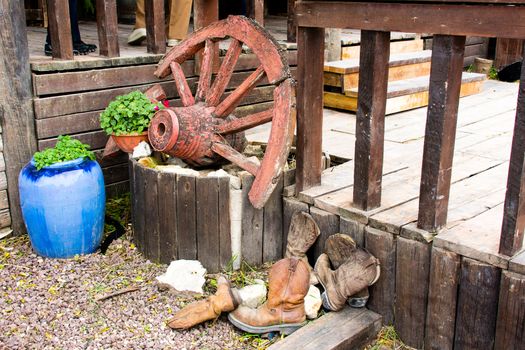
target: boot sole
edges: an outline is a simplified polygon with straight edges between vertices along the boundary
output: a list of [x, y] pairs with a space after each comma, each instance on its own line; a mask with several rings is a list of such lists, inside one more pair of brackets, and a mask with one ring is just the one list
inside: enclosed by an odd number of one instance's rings
[[285, 335], [289, 335], [306, 324], [308, 322], [286, 324], [263, 326], [252, 326], [244, 323], [236, 319], [232, 314], [228, 314], [228, 318], [230, 322], [238, 328], [246, 332], [250, 333], [261, 334], [275, 332], [279, 332]]

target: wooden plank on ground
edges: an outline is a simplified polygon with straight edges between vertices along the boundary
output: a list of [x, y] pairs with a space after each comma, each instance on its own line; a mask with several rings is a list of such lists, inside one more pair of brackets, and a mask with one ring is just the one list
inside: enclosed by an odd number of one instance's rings
[[433, 247], [430, 268], [430, 275], [428, 299], [428, 305], [426, 319], [426, 327], [424, 348], [432, 350], [452, 350], [454, 342], [454, 334], [456, 315], [457, 295], [459, 280], [460, 256], [454, 253], [438, 248]]
[[430, 265], [430, 245], [400, 237], [397, 240], [396, 273], [395, 325], [396, 330], [405, 344], [415, 348], [423, 348], [427, 305]]
[[160, 260], [160, 252], [161, 246], [160, 242], [159, 221], [158, 198], [158, 192], [157, 188], [158, 178], [157, 180], [158, 171], [150, 168], [144, 168], [144, 210], [145, 222], [144, 231], [145, 253], [146, 258], [158, 263]]
[[215, 177], [196, 177], [196, 209], [197, 255], [198, 259], [208, 271], [214, 273], [219, 271], [220, 246], [219, 217], [219, 206], [218, 179]]
[[243, 211], [242, 232], [241, 239], [242, 257], [248, 264], [258, 266], [262, 264], [263, 258], [262, 254], [263, 250], [264, 214], [264, 209], [257, 209], [249, 202], [248, 195], [254, 180], [254, 176], [246, 172], [240, 174], [242, 186], [243, 198]]
[[394, 321], [394, 311], [396, 280], [396, 241], [392, 234], [372, 228], [365, 227], [365, 248], [379, 260], [381, 265], [381, 274], [377, 282], [369, 288], [370, 292], [370, 298], [368, 304], [368, 308], [382, 315], [384, 324], [387, 325], [393, 325]]
[[458, 307], [457, 312], [455, 334], [454, 349], [492, 349], [494, 345], [497, 312], [501, 270], [499, 268], [489, 265], [467, 258], [463, 258], [461, 264], [461, 272], [457, 305]]
[[283, 257], [286, 252], [287, 238], [292, 216], [297, 212], [304, 212], [309, 213], [309, 208], [308, 204], [304, 203], [293, 198], [289, 197], [290, 198], [283, 198], [283, 236], [282, 240], [283, 246], [282, 245]]
[[194, 176], [181, 175], [177, 175], [177, 208], [176, 210], [178, 214], [176, 223], [177, 227], [178, 258], [193, 260], [197, 259], [197, 243], [196, 216], [197, 215], [195, 202], [196, 194], [196, 184]]
[[339, 218], [338, 216], [319, 209], [314, 207], [310, 208], [310, 213], [313, 219], [318, 225], [320, 230], [320, 234], [317, 239], [308, 252], [308, 257], [311, 264], [313, 266], [318, 257], [324, 252], [324, 248], [326, 240], [331, 235], [339, 232]]
[[270, 346], [267, 350], [294, 350], [299, 349], [308, 350], [331, 349], [336, 350], [355, 350], [362, 349], [377, 336], [377, 334], [381, 327], [381, 316], [364, 308], [360, 309], [347, 307], [338, 312], [329, 312], [318, 319], [309, 323], [292, 334]]
[[230, 210], [230, 181], [229, 177], [218, 177], [218, 205], [219, 227], [219, 265], [221, 270], [226, 269], [232, 261], [232, 246], [231, 233]]
[[498, 314], [496, 328], [496, 332], [494, 349], [520, 349], [525, 343], [525, 276], [504, 270], [501, 277], [501, 286], [499, 294]]
[[283, 200], [282, 196], [283, 186], [283, 176], [280, 176], [278, 183], [264, 207], [264, 222], [262, 256], [263, 263], [275, 261], [279, 260], [283, 255]]
[[159, 230], [161, 246], [160, 253], [160, 263], [168, 264], [173, 260], [178, 260], [177, 248], [178, 244], [177, 239], [177, 223], [178, 219], [177, 206], [177, 190], [176, 175], [162, 172], [159, 172], [158, 177], [158, 195], [159, 217]]

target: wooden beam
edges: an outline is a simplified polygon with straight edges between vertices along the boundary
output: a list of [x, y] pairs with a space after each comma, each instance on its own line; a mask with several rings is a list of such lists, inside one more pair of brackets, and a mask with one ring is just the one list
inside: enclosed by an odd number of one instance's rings
[[353, 202], [356, 207], [363, 210], [370, 210], [380, 206], [381, 200], [381, 190], [384, 141], [384, 124], [388, 79], [390, 40], [390, 32], [361, 31], [360, 71], [368, 73], [359, 75], [359, 87], [358, 106], [356, 116], [356, 130], [354, 180]]
[[5, 12], [0, 23], [0, 30], [4, 35], [0, 35], [0, 92], [0, 119], [2, 127], [3, 150], [5, 159], [9, 202], [11, 213], [12, 228], [15, 234], [21, 234], [25, 232], [25, 228], [20, 207], [18, 187], [18, 175], [23, 166], [30, 160], [37, 147], [33, 113], [31, 77], [27, 36], [26, 32], [24, 6], [22, 1], [0, 0], [0, 6]]
[[[218, 4], [218, 0], [195, 0], [193, 5], [194, 17], [194, 31], [205, 27], [218, 20], [219, 14]], [[217, 74], [220, 64], [219, 55], [218, 42], [215, 43], [216, 46], [214, 50], [213, 61], [213, 72]], [[195, 65], [194, 70], [195, 74], [200, 76], [203, 51], [201, 51], [195, 55]]]
[[287, 0], [287, 41], [290, 42], [296, 42], [297, 38], [297, 24], [295, 16], [295, 6], [296, 0]]
[[498, 70], [505, 66], [520, 60], [523, 58], [522, 51], [523, 53], [523, 40], [502, 38], [497, 38], [496, 45], [496, 53], [494, 63], [494, 67]]
[[430, 231], [435, 231], [446, 224], [450, 188], [450, 184], [456, 129], [463, 63], [463, 57], [466, 37], [462, 36], [449, 36], [435, 35], [433, 41], [433, 45], [429, 91], [429, 98], [424, 146], [418, 217], [418, 227]]
[[321, 180], [322, 132], [323, 106], [323, 77], [324, 55], [324, 28], [298, 27], [298, 55], [297, 70], [298, 78], [297, 101], [297, 118], [296, 189], [297, 193], [319, 184]]
[[400, 3], [312, 1], [299, 1], [296, 6], [297, 25], [305, 27], [346, 28], [358, 28], [363, 30], [396, 31], [418, 33], [430, 33], [448, 35], [518, 38], [525, 38], [525, 6], [509, 6], [495, 5], [491, 6], [479, 5], [435, 4]]
[[147, 52], [156, 54], [165, 53], [166, 51], [166, 40], [164, 16], [164, 1], [145, 0], [146, 29], [147, 31]]
[[116, 0], [96, 0], [96, 6], [97, 24], [99, 43], [99, 51], [100, 55], [110, 57], [118, 57], [120, 54], [119, 50], [118, 37], [117, 9]]
[[68, 0], [48, 0], [47, 3], [48, 9], [50, 38], [52, 49], [52, 57], [55, 59], [73, 60], [73, 48]]
[[[507, 180], [507, 188], [504, 206], [504, 212], [500, 242], [499, 253], [511, 256], [520, 250], [523, 244], [523, 237], [525, 226], [525, 168], [524, 164], [525, 160], [524, 154], [525, 150], [525, 63], [522, 63], [520, 84], [519, 85], [518, 99], [509, 167], [509, 172]], [[525, 56], [525, 46], [524, 48], [524, 58]]]
[[262, 26], [264, 26], [264, 0], [248, 0], [248, 16], [256, 21]]

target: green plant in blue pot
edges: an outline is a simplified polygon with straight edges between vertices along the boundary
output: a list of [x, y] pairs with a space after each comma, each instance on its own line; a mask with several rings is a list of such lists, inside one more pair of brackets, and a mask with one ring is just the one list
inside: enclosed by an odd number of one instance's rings
[[99, 165], [95, 160], [95, 156], [88, 146], [69, 136], [59, 136], [55, 147], [35, 153], [32, 159], [22, 170], [19, 175], [19, 187], [21, 207], [23, 216], [33, 249], [40, 255], [55, 258], [67, 258], [79, 254], [87, 254], [96, 251], [101, 241], [104, 227], [105, 195], [104, 181], [102, 171]]

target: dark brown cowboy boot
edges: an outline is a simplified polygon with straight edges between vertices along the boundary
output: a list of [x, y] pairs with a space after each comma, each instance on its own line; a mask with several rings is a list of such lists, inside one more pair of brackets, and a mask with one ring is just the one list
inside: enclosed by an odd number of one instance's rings
[[271, 268], [269, 274], [269, 288], [267, 301], [257, 309], [241, 306], [228, 315], [229, 320], [237, 327], [247, 332], [254, 333], [268, 333], [274, 331], [278, 331], [285, 334], [289, 334], [304, 325], [306, 317], [304, 307], [304, 298], [308, 291], [309, 287], [309, 272], [306, 263], [300, 259], [294, 258], [285, 258], [275, 263]]
[[330, 261], [327, 254], [321, 254], [316, 263], [314, 269], [320, 282], [325, 290], [322, 294], [323, 305], [326, 309], [337, 311], [342, 309], [347, 299], [358, 292], [377, 281], [380, 271], [379, 261], [373, 256], [363, 249], [357, 248], [353, 254], [342, 264], [334, 271], [330, 266]]
[[311, 273], [310, 280], [310, 284], [314, 285], [318, 283], [306, 256], [308, 249], [313, 245], [320, 233], [320, 229], [311, 216], [311, 215], [305, 212], [295, 212], [292, 217], [288, 234], [285, 258], [295, 257], [300, 259], [306, 263], [308, 268]]
[[175, 329], [186, 329], [208, 320], [217, 318], [222, 312], [228, 312], [234, 310], [239, 305], [241, 301], [237, 291], [230, 288], [230, 283], [224, 276], [220, 276], [217, 281], [218, 285], [216, 293], [205, 300], [195, 302], [188, 305], [174, 315], [174, 317], [168, 321], [168, 326]]

